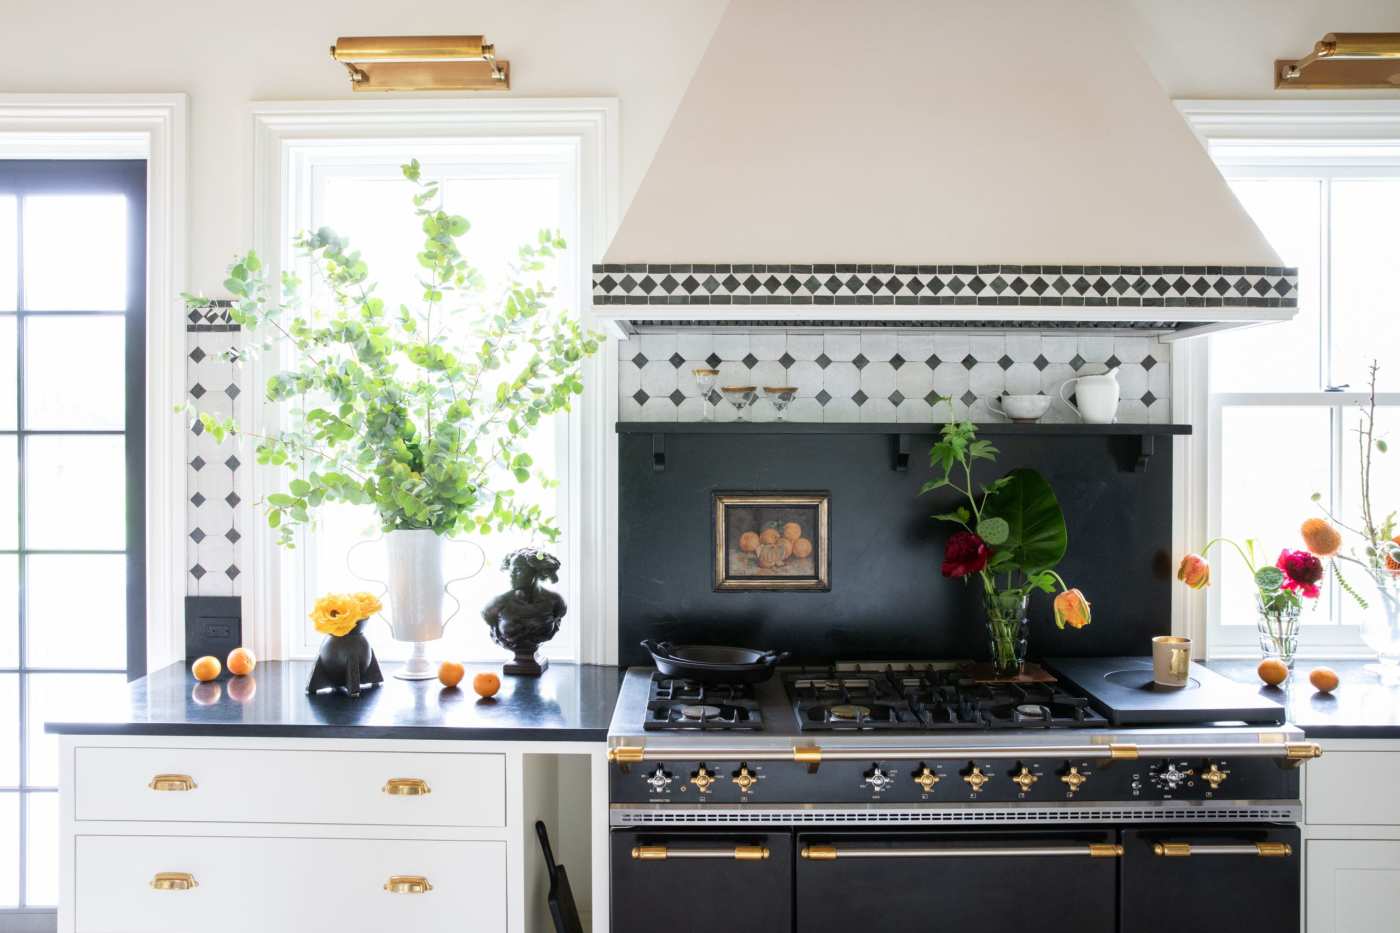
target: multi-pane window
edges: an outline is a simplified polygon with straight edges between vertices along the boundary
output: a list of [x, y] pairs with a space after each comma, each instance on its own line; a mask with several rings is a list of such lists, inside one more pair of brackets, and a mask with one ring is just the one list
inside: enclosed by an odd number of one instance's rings
[[0, 161], [0, 910], [52, 907], [58, 898], [58, 744], [43, 731], [45, 721], [90, 718], [131, 675], [144, 674], [143, 378], [144, 374], [146, 165], [144, 161], [10, 161]]
[[[1356, 517], [1358, 509], [1357, 430], [1371, 362], [1379, 363], [1377, 436], [1390, 438], [1393, 453], [1376, 458], [1372, 481], [1374, 504], [1383, 514], [1400, 506], [1400, 358], [1400, 241], [1395, 235], [1394, 218], [1400, 215], [1400, 143], [1337, 144], [1230, 141], [1210, 148], [1237, 197], [1286, 263], [1300, 268], [1300, 308], [1293, 321], [1230, 332], [1210, 337], [1211, 521], [1213, 533], [1260, 540], [1262, 560], [1271, 564], [1281, 547], [1302, 547], [1297, 530], [1303, 518], [1321, 513], [1309, 499], [1315, 492], [1336, 515]], [[1238, 556], [1222, 549], [1217, 557], [1210, 618], [1212, 650], [1249, 645], [1254, 636], [1253, 587]], [[1358, 645], [1362, 609], [1329, 582], [1315, 610], [1305, 610], [1302, 650], [1325, 651]]]

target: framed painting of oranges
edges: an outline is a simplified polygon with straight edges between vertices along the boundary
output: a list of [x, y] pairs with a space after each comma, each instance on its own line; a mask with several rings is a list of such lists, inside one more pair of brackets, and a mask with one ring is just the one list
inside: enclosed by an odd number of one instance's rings
[[715, 493], [714, 498], [714, 588], [718, 591], [741, 590], [826, 591], [831, 589], [829, 555], [830, 493], [824, 492], [753, 493]]

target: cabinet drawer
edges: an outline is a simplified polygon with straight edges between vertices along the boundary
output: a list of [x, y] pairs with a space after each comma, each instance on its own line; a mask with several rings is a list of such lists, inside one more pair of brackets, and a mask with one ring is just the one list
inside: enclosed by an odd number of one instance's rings
[[1400, 762], [1400, 752], [1338, 751], [1328, 749], [1322, 757], [1307, 763], [1305, 782], [1305, 823], [1316, 825], [1377, 825], [1400, 826], [1400, 800], [1394, 796], [1391, 776], [1396, 764]]
[[337, 823], [361, 825], [495, 827], [505, 825], [504, 755], [482, 754], [310, 751], [253, 749], [103, 748], [76, 749], [76, 820], [191, 821], [251, 823]]
[[[366, 839], [345, 840], [288, 838], [79, 836], [75, 840], [75, 933], [272, 933], [307, 930], [432, 930], [467, 922], [468, 929], [502, 931], [507, 928], [505, 842], [432, 842]], [[392, 893], [384, 885], [396, 876], [402, 889], [416, 888], [422, 878], [432, 889], [418, 893]], [[157, 891], [151, 881], [164, 872], [167, 889]]]

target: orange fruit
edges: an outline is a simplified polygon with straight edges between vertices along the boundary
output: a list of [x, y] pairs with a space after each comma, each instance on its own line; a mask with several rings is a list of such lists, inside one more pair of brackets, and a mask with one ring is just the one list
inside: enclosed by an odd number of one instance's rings
[[217, 658], [212, 656], [205, 656], [198, 659], [192, 664], [191, 671], [196, 680], [202, 682], [212, 681], [220, 675], [222, 666]]
[[1274, 658], [1262, 660], [1257, 669], [1257, 674], [1263, 682], [1271, 686], [1278, 686], [1288, 680], [1289, 672], [1287, 665], [1281, 660]]
[[475, 676], [473, 682], [473, 689], [483, 698], [494, 697], [501, 687], [501, 680], [496, 674], [489, 672], [482, 672]]
[[751, 531], [742, 533], [739, 539], [739, 547], [741, 551], [748, 553], [752, 553], [756, 551], [759, 544], [759, 537], [757, 533]]
[[465, 675], [465, 669], [463, 664], [451, 661], [445, 661], [439, 666], [438, 678], [445, 687], [452, 688], [459, 684]]
[[802, 530], [800, 525], [795, 522], [787, 522], [783, 527], [782, 532], [782, 536], [789, 540], [794, 541], [802, 537]]
[[1339, 676], [1332, 669], [1325, 667], [1317, 667], [1310, 672], [1309, 679], [1314, 688], [1319, 692], [1330, 693], [1338, 687], [1340, 682]]
[[799, 538], [794, 542], [792, 551], [793, 555], [800, 559], [810, 557], [813, 551], [813, 546], [811, 540], [804, 538]]
[[243, 647], [238, 647], [231, 651], [226, 658], [225, 666], [229, 673], [235, 676], [242, 676], [252, 673], [257, 663], [255, 655], [249, 650]]
[[759, 536], [760, 543], [767, 545], [775, 544], [778, 540], [780, 536], [776, 528], [768, 527], [763, 530]]

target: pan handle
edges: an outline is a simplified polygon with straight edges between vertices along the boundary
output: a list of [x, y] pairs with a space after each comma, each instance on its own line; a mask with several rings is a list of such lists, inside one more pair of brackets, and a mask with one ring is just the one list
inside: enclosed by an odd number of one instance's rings
[[671, 642], [664, 642], [658, 643], [651, 639], [645, 639], [640, 642], [641, 646], [651, 654], [655, 658], [660, 658], [673, 659], [670, 653], [671, 646]]
[[769, 651], [764, 653], [758, 661], [769, 666], [776, 666], [791, 656], [791, 651]]

